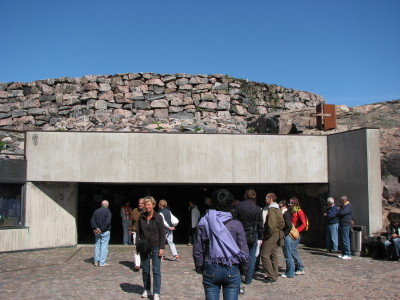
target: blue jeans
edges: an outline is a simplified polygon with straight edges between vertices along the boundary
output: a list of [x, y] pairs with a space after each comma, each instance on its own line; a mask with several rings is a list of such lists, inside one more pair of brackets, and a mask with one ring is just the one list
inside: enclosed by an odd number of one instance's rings
[[130, 243], [129, 235], [129, 231], [128, 229], [130, 222], [130, 220], [122, 220], [123, 234], [123, 244], [126, 245], [129, 243]]
[[203, 284], [205, 292], [206, 300], [218, 300], [220, 295], [220, 290], [222, 286], [223, 290], [223, 300], [237, 300], [239, 295], [240, 286], [241, 280], [240, 274], [239, 267], [235, 265], [231, 266], [224, 266], [216, 264], [205, 264], [203, 272]]
[[342, 255], [343, 255], [351, 256], [350, 243], [350, 227], [349, 225], [347, 226], [340, 226], [339, 229], [342, 242], [342, 248], [341, 246], [342, 251]]
[[392, 254], [390, 250], [390, 248], [393, 248], [393, 253], [395, 257], [393, 258], [398, 259], [400, 258], [400, 238], [393, 238], [395, 239], [387, 240], [384, 243], [384, 244], [388, 259], [389, 258], [391, 258]]
[[304, 266], [300, 257], [298, 253], [298, 246], [300, 242], [301, 236], [296, 240], [293, 240], [291, 244], [291, 254], [294, 261], [295, 269], [295, 271], [304, 271]]
[[140, 253], [140, 257], [142, 262], [142, 274], [144, 289], [147, 290], [151, 290], [150, 264], [150, 260], [152, 260], [153, 283], [153, 294], [160, 294], [161, 282], [161, 273], [160, 269], [161, 263], [161, 258], [162, 257], [158, 256], [159, 251], [159, 247], [152, 247], [150, 252], [144, 253]]
[[294, 277], [295, 275], [295, 269], [294, 260], [291, 253], [292, 253], [292, 245], [293, 241], [289, 234], [286, 236], [285, 237], [285, 243], [283, 249], [283, 251], [286, 263], [286, 268], [285, 275], [288, 277]]
[[327, 229], [327, 250], [329, 251], [333, 251], [337, 252], [338, 250], [338, 223], [334, 223], [336, 224], [328, 224]]
[[106, 231], [95, 235], [95, 248], [94, 261], [97, 265], [98, 262], [100, 265], [104, 265], [106, 263], [108, 252], [108, 246], [110, 238], [110, 231]]
[[255, 242], [252, 244], [248, 244], [249, 252], [249, 264], [245, 280], [245, 284], [251, 284], [254, 274], [255, 270], [256, 258], [256, 253], [258, 241], [258, 237]]

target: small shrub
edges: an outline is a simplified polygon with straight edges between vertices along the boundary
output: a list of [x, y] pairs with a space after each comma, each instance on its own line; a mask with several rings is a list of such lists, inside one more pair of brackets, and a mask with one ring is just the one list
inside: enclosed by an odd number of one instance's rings
[[0, 151], [4, 150], [6, 147], [6, 145], [7, 143], [3, 141], [0, 141]]
[[247, 129], [247, 133], [255, 133], [256, 131], [257, 130], [253, 127], [248, 127]]

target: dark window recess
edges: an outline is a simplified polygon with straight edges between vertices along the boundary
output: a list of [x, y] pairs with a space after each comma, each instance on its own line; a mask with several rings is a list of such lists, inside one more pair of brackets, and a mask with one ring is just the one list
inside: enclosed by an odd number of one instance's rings
[[0, 183], [0, 228], [9, 227], [22, 226], [22, 190], [23, 184], [8, 184]]

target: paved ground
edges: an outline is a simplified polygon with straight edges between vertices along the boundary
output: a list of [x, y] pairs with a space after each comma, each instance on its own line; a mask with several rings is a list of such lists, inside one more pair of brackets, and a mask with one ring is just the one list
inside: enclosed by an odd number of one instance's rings
[[[109, 256], [110, 267], [101, 268], [92, 266], [91, 261], [93, 254], [93, 247], [82, 247], [7, 253], [0, 253], [0, 299], [140, 299], [142, 288], [141, 272], [133, 272], [132, 246], [111, 246]], [[276, 283], [264, 283], [260, 280], [254, 280], [252, 284], [246, 288], [246, 293], [240, 297], [241, 300], [262, 299], [400, 299], [400, 262], [387, 261], [358, 257], [345, 261], [320, 249], [308, 248], [299, 249], [306, 268], [306, 275], [297, 276], [293, 279], [280, 278]], [[200, 275], [194, 272], [190, 247], [182, 245], [177, 247], [181, 258], [180, 262], [162, 261], [162, 284], [161, 299], [204, 299]], [[285, 265], [280, 252], [280, 266]], [[167, 249], [167, 255], [171, 252]]]

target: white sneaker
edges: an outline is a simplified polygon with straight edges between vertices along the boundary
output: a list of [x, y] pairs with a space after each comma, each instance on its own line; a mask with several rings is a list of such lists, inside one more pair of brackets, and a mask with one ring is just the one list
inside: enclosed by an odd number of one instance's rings
[[151, 291], [149, 290], [145, 290], [141, 296], [143, 298], [147, 298], [147, 297], [152, 295]]
[[346, 260], [351, 259], [351, 256], [345, 255], [341, 258]]
[[153, 300], [159, 300], [160, 298], [158, 294], [154, 294]]
[[337, 255], [339, 256], [337, 257], [342, 259], [343, 257], [343, 255]]

